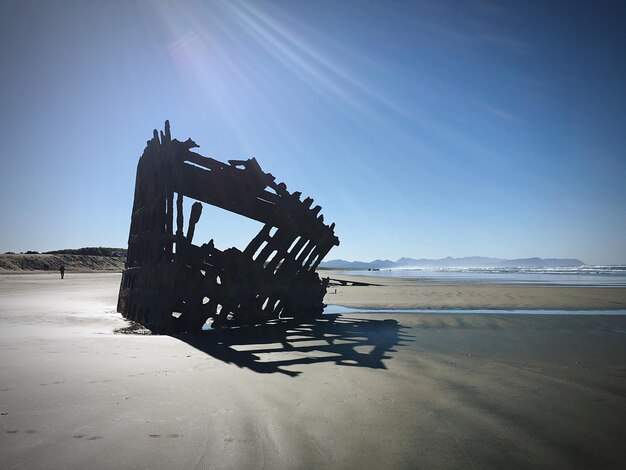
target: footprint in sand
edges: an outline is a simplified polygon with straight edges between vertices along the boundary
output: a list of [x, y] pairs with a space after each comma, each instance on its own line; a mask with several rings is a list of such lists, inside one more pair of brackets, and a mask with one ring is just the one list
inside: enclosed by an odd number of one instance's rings
[[90, 440], [90, 441], [102, 439], [104, 437], [100, 436], [96, 436], [86, 437], [86, 435], [82, 434], [75, 434], [77, 435], [73, 435], [73, 438], [78, 439], [87, 438], [84, 440]]

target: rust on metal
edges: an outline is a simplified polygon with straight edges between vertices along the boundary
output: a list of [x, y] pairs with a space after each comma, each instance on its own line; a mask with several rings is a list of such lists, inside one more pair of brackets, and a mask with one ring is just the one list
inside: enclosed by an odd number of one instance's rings
[[[198, 330], [208, 321], [215, 327], [261, 324], [275, 318], [294, 318], [320, 315], [324, 309], [323, 298], [329, 281], [318, 276], [315, 269], [333, 246], [340, 245], [334, 233], [334, 223], [329, 226], [324, 223], [320, 205], [314, 206], [311, 198], [301, 199], [301, 193], [288, 191], [284, 183], [276, 183], [274, 176], [263, 171], [255, 159], [220, 161], [203, 156], [191, 150], [198, 146], [190, 139], [184, 142], [171, 138], [169, 124], [166, 120], [164, 131], [154, 133], [138, 163], [126, 262], [121, 281], [117, 309], [126, 318], [142, 324], [154, 332], [165, 333]], [[200, 235], [194, 232], [202, 213], [203, 202], [263, 223], [263, 227], [242, 252], [238, 248], [217, 249], [212, 240], [202, 244], [193, 242]], [[183, 197], [194, 199], [190, 214], [183, 214]]]

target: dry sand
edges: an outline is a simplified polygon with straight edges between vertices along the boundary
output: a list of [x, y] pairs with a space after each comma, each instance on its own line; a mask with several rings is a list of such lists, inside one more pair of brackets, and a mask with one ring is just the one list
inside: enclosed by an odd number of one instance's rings
[[[52, 274], [0, 275], [0, 468], [103, 468], [349, 468], [623, 468], [626, 464], [626, 316], [466, 315], [355, 314], [330, 317], [300, 326], [287, 323], [266, 327], [173, 337], [112, 334], [128, 324], [114, 311], [120, 274], [68, 274], [63, 282]], [[368, 291], [341, 289], [345, 298]], [[399, 305], [377, 293], [381, 305]]]
[[0, 254], [0, 273], [5, 274], [17, 273], [27, 271], [44, 271], [46, 264], [50, 271], [54, 271], [58, 272], [59, 267], [63, 264], [68, 271], [78, 272], [107, 271], [120, 272], [124, 269], [125, 257], [117, 257], [86, 255], [67, 254]]

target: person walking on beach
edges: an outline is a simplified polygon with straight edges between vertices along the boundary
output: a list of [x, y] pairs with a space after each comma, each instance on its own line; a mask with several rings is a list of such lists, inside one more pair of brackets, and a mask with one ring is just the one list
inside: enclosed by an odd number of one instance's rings
[[62, 280], [64, 277], [65, 268], [64, 265], [61, 265], [59, 269], [61, 277]]

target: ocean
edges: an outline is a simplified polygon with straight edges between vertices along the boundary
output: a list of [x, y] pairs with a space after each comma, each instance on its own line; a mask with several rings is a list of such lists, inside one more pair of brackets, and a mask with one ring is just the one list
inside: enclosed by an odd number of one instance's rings
[[436, 268], [382, 269], [378, 271], [360, 270], [346, 270], [341, 272], [348, 275], [419, 279], [428, 282], [454, 282], [508, 284], [525, 284], [571, 286], [616, 287], [626, 287], [626, 266], [593, 266], [587, 265], [582, 267], [530, 268]]

